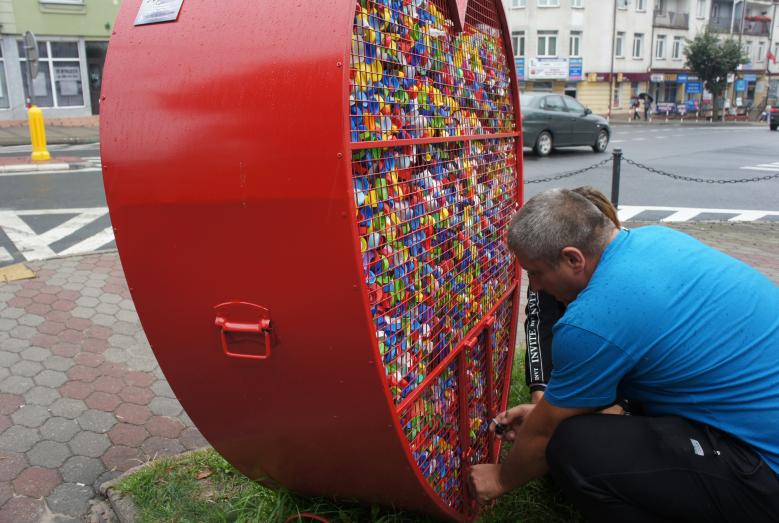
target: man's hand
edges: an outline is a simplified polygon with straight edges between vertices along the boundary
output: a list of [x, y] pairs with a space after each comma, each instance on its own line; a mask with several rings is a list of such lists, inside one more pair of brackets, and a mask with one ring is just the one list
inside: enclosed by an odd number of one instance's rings
[[504, 488], [500, 479], [500, 473], [501, 465], [493, 464], [481, 464], [472, 466], [469, 478], [472, 493], [475, 499], [481, 504], [488, 503], [505, 493], [509, 489]]
[[[525, 418], [533, 409], [536, 406], [532, 404], [520, 404], [506, 411], [502, 412], [496, 416], [494, 421], [506, 425], [508, 429], [501, 435], [496, 436], [507, 441], [514, 441], [518, 430]], [[495, 423], [490, 423], [490, 430], [495, 432]]]

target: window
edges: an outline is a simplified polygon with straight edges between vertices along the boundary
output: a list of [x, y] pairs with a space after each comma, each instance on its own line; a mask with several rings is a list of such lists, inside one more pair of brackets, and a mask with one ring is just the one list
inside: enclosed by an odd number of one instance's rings
[[617, 7], [620, 9], [627, 9], [629, 4], [629, 0], [617, 0]]
[[[84, 106], [84, 100], [79, 57], [79, 51], [77, 42], [57, 41], [39, 41], [39, 71], [32, 84], [32, 90], [35, 104], [44, 107], [63, 107]], [[20, 56], [20, 65], [25, 94], [29, 96], [30, 91], [27, 80], [27, 63], [25, 57], [24, 44], [21, 40], [17, 42]]]
[[571, 31], [569, 39], [569, 56], [576, 57], [581, 56], [581, 41], [582, 33], [579, 31]]
[[514, 51], [514, 56], [525, 56], [525, 31], [512, 31], [512, 43]]
[[5, 61], [2, 54], [2, 46], [0, 46], [0, 108], [10, 108], [6, 78], [5, 65]]
[[573, 98], [571, 97], [564, 97], [564, 101], [567, 107], [567, 111], [571, 113], [582, 114], [585, 112], [585, 107]]
[[684, 37], [675, 36], [674, 38], [672, 50], [672, 59], [677, 60], [682, 59], [684, 47]]
[[613, 94], [612, 106], [615, 107], [621, 107], [621, 96], [622, 84], [618, 83], [614, 85]]
[[525, 8], [527, 4], [525, 0], [512, 0], [511, 4], [511, 8], [516, 9], [521, 8]]
[[538, 7], [559, 7], [559, 0], [538, 0], [538, 4], [537, 2]]
[[759, 62], [763, 62], [765, 60], [766, 52], [766, 47], [765, 42], [760, 41], [758, 44], [757, 60], [755, 61]]
[[656, 39], [655, 50], [655, 58], [660, 59], [664, 59], [665, 57], [666, 39], [666, 35], [657, 35]]
[[558, 95], [549, 95], [544, 98], [540, 105], [542, 109], [550, 111], [554, 111], [563, 112], [566, 110], [562, 97]]
[[618, 32], [616, 37], [615, 46], [615, 56], [621, 58], [625, 57], [624, 50], [625, 32]]
[[583, 8], [584, 6], [584, 0], [571, 0], [571, 7], [574, 8]]
[[664, 0], [656, 0], [655, 7], [655, 12], [662, 13], [666, 12], [665, 11], [665, 4]]
[[706, 0], [697, 0], [697, 4], [696, 17], [700, 19], [705, 18], [706, 10]]
[[557, 56], [557, 31], [538, 31], [538, 39], [537, 56]]
[[641, 12], [646, 11], [646, 0], [636, 0], [636, 11], [637, 11]]
[[643, 50], [644, 33], [635, 33], [633, 42], [632, 55], [633, 58], [642, 58]]
[[745, 41], [743, 47], [743, 51], [746, 56], [747, 62], [749, 64], [752, 60], [752, 41]]

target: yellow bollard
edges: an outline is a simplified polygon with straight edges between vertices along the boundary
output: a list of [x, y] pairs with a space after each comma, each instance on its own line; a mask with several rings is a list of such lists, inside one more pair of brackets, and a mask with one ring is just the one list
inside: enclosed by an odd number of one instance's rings
[[51, 157], [47, 149], [44, 120], [42, 110], [35, 105], [31, 105], [28, 110], [29, 126], [32, 145], [32, 153], [31, 157], [32, 161], [49, 161]]

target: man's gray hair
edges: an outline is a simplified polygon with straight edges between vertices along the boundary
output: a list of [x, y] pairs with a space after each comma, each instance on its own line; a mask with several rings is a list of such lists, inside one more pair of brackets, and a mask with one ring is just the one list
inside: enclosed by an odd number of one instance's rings
[[569, 246], [576, 247], [588, 256], [602, 253], [608, 243], [615, 226], [595, 205], [586, 198], [575, 192], [567, 189], [551, 189], [538, 194], [532, 198], [513, 216], [508, 228], [508, 245], [515, 254], [520, 253], [531, 260], [542, 260], [555, 266], [559, 263], [562, 249]]

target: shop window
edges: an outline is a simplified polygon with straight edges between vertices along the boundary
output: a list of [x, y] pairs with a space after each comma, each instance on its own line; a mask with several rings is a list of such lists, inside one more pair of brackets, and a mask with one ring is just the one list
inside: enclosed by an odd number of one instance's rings
[[613, 90], [613, 94], [612, 107], [621, 107], [621, 102], [622, 98], [621, 94], [622, 86], [620, 83], [615, 83]]
[[[77, 42], [49, 41], [39, 41], [39, 58], [38, 73], [32, 84], [35, 104], [42, 107], [75, 107], [84, 106], [83, 86], [81, 79], [81, 66], [79, 58], [79, 50]], [[21, 71], [25, 95], [30, 97], [30, 90], [28, 85], [27, 62], [25, 58], [24, 45], [22, 41], [18, 41]]]

